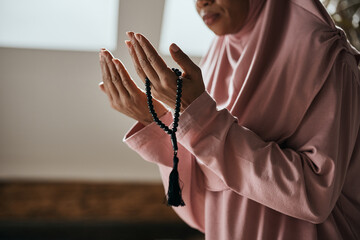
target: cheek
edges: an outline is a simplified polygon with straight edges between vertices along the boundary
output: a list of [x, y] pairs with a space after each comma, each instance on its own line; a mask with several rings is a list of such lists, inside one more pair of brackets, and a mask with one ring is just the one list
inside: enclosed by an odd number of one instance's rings
[[235, 4], [230, 8], [228, 10], [228, 15], [230, 27], [232, 29], [233, 33], [238, 32], [243, 26], [247, 17], [248, 13], [248, 7], [249, 9], [248, 3], [249, 2], [240, 0], [237, 4]]
[[230, 18], [230, 22], [231, 28], [234, 32], [238, 32], [242, 27], [244, 24], [245, 18], [247, 17], [244, 17], [238, 13], [239, 14], [234, 15]]
[[[238, 32], [244, 24], [247, 14], [249, 6], [249, 0], [215, 0], [215, 2], [218, 7], [218, 9], [222, 9], [222, 16], [217, 23], [208, 27], [217, 35], [222, 35], [234, 33]], [[200, 9], [196, 6], [197, 13], [200, 13]]]

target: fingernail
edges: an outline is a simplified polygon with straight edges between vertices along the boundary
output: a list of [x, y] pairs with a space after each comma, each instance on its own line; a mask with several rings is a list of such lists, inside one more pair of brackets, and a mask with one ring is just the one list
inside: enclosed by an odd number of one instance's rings
[[174, 52], [178, 52], [179, 51], [179, 47], [175, 44], [173, 43], [171, 46], [171, 50]]
[[125, 43], [129, 49], [131, 46], [131, 41], [129, 40], [125, 40]]
[[98, 85], [100, 86], [104, 84], [104, 82], [100, 82]]
[[136, 35], [135, 33], [135, 37], [139, 42], [141, 39], [141, 34], [137, 33]]
[[132, 38], [134, 33], [130, 31], [129, 31], [127, 32], [126, 33], [129, 38]]

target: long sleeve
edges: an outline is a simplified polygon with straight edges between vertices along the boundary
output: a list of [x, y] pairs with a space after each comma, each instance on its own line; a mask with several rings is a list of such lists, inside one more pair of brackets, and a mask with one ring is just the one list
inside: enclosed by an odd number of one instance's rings
[[[223, 182], [223, 190], [229, 190], [289, 216], [314, 223], [321, 223], [325, 221], [331, 212], [341, 192], [348, 166], [352, 156], [359, 128], [359, 83], [353, 72], [346, 61], [338, 61], [334, 66], [332, 72], [320, 91], [308, 109], [305, 117], [292, 136], [280, 145], [275, 142], [265, 142], [251, 130], [239, 125], [236, 118], [226, 109], [218, 110], [215, 102], [209, 94], [205, 92], [189, 106], [180, 118], [178, 141], [190, 152], [195, 156], [199, 165], [204, 166], [219, 179]], [[206, 188], [211, 189], [211, 181], [206, 181]], [[214, 175], [205, 177], [205, 179], [214, 179]]]
[[[139, 154], [143, 159], [158, 165], [161, 174], [164, 187], [166, 192], [168, 187], [169, 175], [172, 169], [173, 161], [173, 152], [169, 136], [154, 123], [144, 127], [141, 123], [136, 123], [125, 136], [124, 141], [127, 145]], [[180, 178], [183, 186], [182, 195], [186, 206], [182, 207], [173, 208], [184, 221], [192, 227], [204, 232], [204, 190], [202, 182], [202, 172], [198, 167], [191, 153], [184, 148], [181, 144], [178, 144], [178, 156], [180, 160], [178, 169]], [[171, 124], [172, 120], [172, 114], [169, 112], [159, 119], [167, 125]]]

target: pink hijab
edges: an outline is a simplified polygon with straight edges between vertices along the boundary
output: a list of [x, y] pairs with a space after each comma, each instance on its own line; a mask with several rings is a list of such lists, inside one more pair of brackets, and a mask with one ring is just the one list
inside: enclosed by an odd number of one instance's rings
[[[219, 108], [226, 108], [239, 119], [239, 123], [255, 132], [266, 141], [274, 141], [281, 143], [295, 132], [310, 105], [326, 80], [337, 56], [344, 50], [354, 55], [359, 65], [360, 55], [346, 40], [344, 32], [336, 27], [321, 3], [317, 0], [250, 0], [250, 13], [242, 30], [235, 34], [216, 37], [201, 63], [203, 75], [207, 90], [216, 101]], [[301, 12], [292, 7], [293, 3], [306, 10]]]

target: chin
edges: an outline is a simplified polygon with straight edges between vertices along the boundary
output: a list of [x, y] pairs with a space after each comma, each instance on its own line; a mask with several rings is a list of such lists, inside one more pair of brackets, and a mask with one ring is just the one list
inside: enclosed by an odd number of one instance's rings
[[228, 34], [232, 33], [227, 31], [226, 31], [223, 29], [215, 29], [209, 28], [214, 34], [218, 36], [222, 36]]
[[214, 34], [218, 36], [222, 36], [228, 34], [228, 31], [226, 31], [226, 27], [225, 29], [222, 25], [216, 25], [218, 24], [212, 26], [208, 26], [208, 27]]
[[210, 28], [210, 29], [214, 34], [218, 36], [222, 36], [226, 34], [222, 31], [216, 30], [214, 30]]
[[215, 35], [220, 36], [226, 35], [229, 34], [234, 33], [234, 29], [225, 22], [220, 20], [212, 25], [208, 26], [207, 26]]

